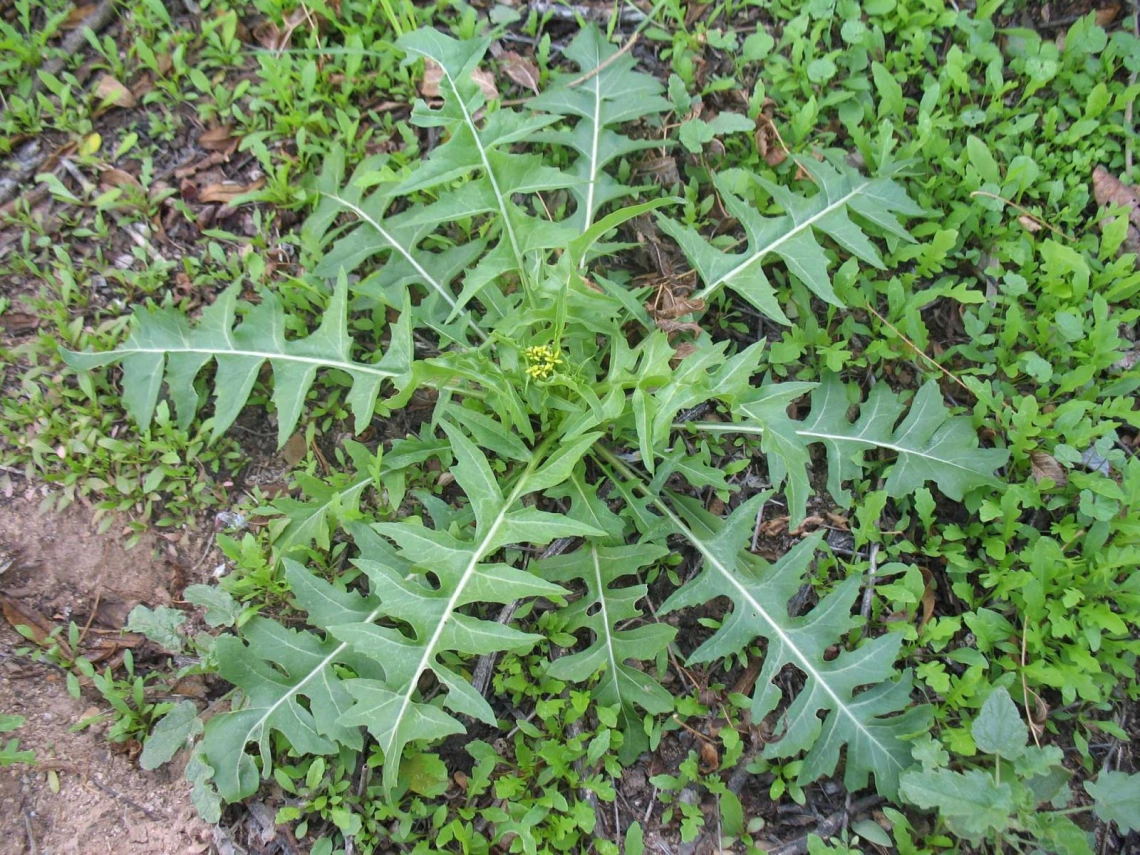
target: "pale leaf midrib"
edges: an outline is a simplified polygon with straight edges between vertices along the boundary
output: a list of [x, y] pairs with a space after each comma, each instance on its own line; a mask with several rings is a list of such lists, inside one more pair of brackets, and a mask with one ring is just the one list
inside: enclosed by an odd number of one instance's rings
[[833, 709], [851, 721], [859, 732], [871, 742], [876, 745], [901, 769], [902, 765], [890, 753], [888, 749], [859, 719], [836, 692], [831, 688], [830, 684], [770, 614], [735, 577], [730, 568], [724, 566], [699, 537], [663, 502], [659, 500], [654, 503], [665, 513], [678, 528], [681, 534], [695, 546], [704, 558], [749, 604], [793, 657], [796, 665], [830, 697], [833, 703]]
[[706, 299], [718, 288], [753, 264], [775, 251], [782, 245], [806, 229], [810, 230], [813, 225], [828, 214], [846, 206], [848, 202], [867, 188], [872, 183], [872, 179], [867, 179], [842, 197], [800, 223], [796, 224], [792, 229], [766, 246], [757, 250], [727, 273], [696, 294], [695, 299]]
[[525, 490], [525, 484], [532, 468], [528, 467], [528, 471], [521, 477], [509, 496], [503, 503], [487, 533], [473, 550], [472, 554], [444, 608], [443, 612], [432, 635], [423, 648], [424, 652], [408, 683], [392, 726], [393, 737], [399, 739], [399, 727], [412, 701], [412, 697], [417, 689], [420, 677], [429, 666], [431, 660], [436, 652], [435, 648], [467, 584], [474, 575], [490, 543], [505, 520], [511, 506], [518, 500]]
[[520, 275], [525, 275], [522, 253], [506, 205], [506, 201], [497, 181], [473, 118], [467, 108], [454, 79], [443, 63], [438, 63], [450, 86], [470, 131], [489, 182], [491, 186], [503, 220], [503, 228], [508, 237]]
[[606, 583], [602, 574], [599, 551], [596, 544], [591, 543], [591, 557], [594, 573], [595, 583], [598, 587], [598, 599], [604, 632], [607, 657], [609, 662], [615, 690], [619, 704], [624, 711], [625, 705], [622, 696], [619, 673], [610, 621], [608, 617], [607, 590]]
[[[233, 779], [238, 780], [237, 768], [245, 755], [245, 746], [252, 742], [259, 741], [262, 729], [271, 716], [282, 706], [302, 692], [303, 688], [308, 684], [339, 656], [349, 646], [349, 642], [341, 642], [300, 681], [290, 685], [289, 689], [277, 701], [267, 708], [263, 715], [252, 725], [248, 728], [240, 750], [234, 753], [235, 774]], [[383, 613], [383, 605], [378, 605], [361, 623], [370, 624]]]
[[344, 371], [350, 373], [362, 373], [384, 378], [392, 379], [399, 376], [396, 372], [361, 363], [295, 355], [281, 352], [276, 352], [232, 349], [228, 350], [209, 347], [171, 347], [167, 346], [155, 347], [143, 347], [138, 346], [129, 348], [123, 347], [113, 352], [120, 358], [137, 354], [164, 355], [182, 353], [204, 354], [215, 357], [230, 356], [276, 361], [285, 361]]
[[[951, 459], [940, 457], [914, 448], [902, 446], [892, 443], [868, 439], [858, 436], [825, 433], [818, 431], [798, 430], [794, 432], [799, 436], [826, 442], [852, 442], [893, 451], [901, 455], [909, 455], [954, 468], [975, 475], [985, 474]], [[710, 432], [763, 434], [765, 429], [758, 426], [735, 424], [726, 424], [699, 422], [693, 422], [682, 425]]]
[[[596, 191], [596, 184], [599, 170], [597, 161], [601, 127], [601, 118], [600, 113], [602, 100], [601, 93], [600, 74], [595, 74], [591, 84], [594, 94], [594, 110], [590, 162], [589, 166], [590, 171], [583, 232], [588, 231], [592, 220], [593, 203]], [[595, 68], [600, 67], [601, 60], [599, 55]], [[584, 257], [581, 266], [586, 265]]]
[[379, 233], [395, 251], [399, 253], [434, 290], [442, 296], [452, 309], [458, 308], [456, 298], [420, 264], [412, 255], [409, 250], [405, 249], [381, 224], [378, 220], [372, 217], [360, 206], [335, 193], [327, 193], [327, 198], [351, 211]]

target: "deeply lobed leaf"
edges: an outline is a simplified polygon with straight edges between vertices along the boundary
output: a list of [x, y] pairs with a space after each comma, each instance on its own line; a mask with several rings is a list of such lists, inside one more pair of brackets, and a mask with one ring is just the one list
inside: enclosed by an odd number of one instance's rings
[[[696, 501], [673, 496], [676, 512], [659, 503], [678, 531], [698, 550], [704, 562], [701, 574], [677, 591], [660, 607], [663, 612], [699, 605], [723, 595], [734, 605], [715, 634], [690, 654], [689, 662], [707, 662], [743, 652], [760, 636], [768, 642], [752, 703], [752, 718], [757, 722], [778, 708], [783, 698], [777, 679], [784, 666], [792, 666], [804, 676], [804, 686], [781, 715], [779, 729], [784, 733], [765, 748], [766, 757], [788, 757], [806, 751], [799, 778], [803, 784], [833, 773], [845, 747], [844, 783], [851, 792], [863, 788], [872, 774], [877, 791], [893, 799], [901, 773], [911, 765], [908, 738], [930, 727], [931, 708], [911, 706], [911, 673], [899, 673], [895, 664], [900, 643], [898, 634], [870, 639], [854, 650], [843, 649], [844, 636], [857, 625], [851, 611], [861, 583], [857, 577], [840, 583], [803, 616], [789, 616], [786, 605], [801, 585], [821, 537], [818, 533], [800, 542], [773, 566], [742, 550], [750, 538], [758, 507], [770, 496], [763, 493], [744, 503], [723, 521], [705, 512]], [[838, 656], [829, 656], [834, 646], [841, 647]]]
[[206, 309], [196, 327], [172, 307], [152, 311], [136, 310], [130, 338], [115, 350], [99, 353], [61, 351], [65, 363], [81, 371], [120, 362], [123, 370], [123, 401], [129, 413], [143, 429], [148, 428], [165, 378], [180, 426], [188, 427], [201, 402], [194, 385], [198, 373], [211, 361], [216, 362], [213, 437], [219, 436], [231, 426], [248, 399], [263, 365], [268, 361], [275, 377], [272, 400], [277, 410], [279, 447], [291, 435], [300, 416], [305, 398], [320, 369], [343, 370], [353, 383], [346, 399], [360, 433], [371, 422], [383, 383], [388, 382], [405, 392], [411, 380], [412, 344], [407, 305], [400, 321], [393, 326], [388, 350], [377, 363], [362, 363], [351, 359], [352, 342], [347, 329], [347, 283], [341, 277], [316, 331], [304, 338], [286, 339], [286, 313], [278, 298], [269, 291], [238, 323], [236, 319], [240, 286], [229, 287]]
[[593, 636], [585, 649], [554, 659], [548, 672], [558, 679], [581, 682], [600, 676], [592, 692], [600, 704], [620, 706], [627, 738], [638, 744], [636, 731], [642, 726], [638, 709], [657, 715], [673, 708], [673, 696], [648, 673], [629, 664], [630, 660], [651, 661], [675, 638], [676, 629], [663, 623], [647, 622], [631, 628], [618, 628], [645, 616], [637, 604], [648, 593], [645, 584], [618, 586], [618, 582], [667, 555], [665, 547], [647, 543], [623, 544], [620, 537], [625, 525], [597, 496], [596, 489], [586, 481], [584, 470], [579, 466], [553, 495], [571, 500], [568, 516], [606, 532], [607, 538], [594, 538], [575, 551], [536, 562], [535, 572], [546, 580], [563, 584], [577, 579], [586, 586], [586, 594], [561, 609], [569, 634], [585, 629]]
[[[221, 795], [230, 802], [252, 794], [258, 786], [256, 767], [244, 748], [252, 742], [260, 747], [263, 776], [271, 772], [270, 732], [279, 731], [296, 750], [317, 754], [334, 752], [337, 744], [360, 748], [359, 726], [367, 727], [386, 757], [382, 783], [389, 794], [396, 786], [403, 749], [410, 741], [434, 740], [465, 730], [460, 722], [442, 708], [494, 724], [493, 710], [463, 674], [441, 660], [443, 654], [478, 655], [503, 650], [526, 650], [542, 637], [473, 615], [464, 608], [479, 603], [507, 603], [523, 597], [561, 595], [567, 590], [524, 570], [486, 559], [512, 542], [541, 544], [564, 536], [603, 536], [601, 528], [524, 506], [519, 501], [527, 493], [555, 486], [569, 474], [589, 444], [586, 440], [548, 455], [537, 454], [507, 494], [503, 493], [483, 454], [460, 430], [444, 425], [457, 462], [451, 471], [470, 499], [476, 522], [469, 538], [412, 522], [378, 523], [355, 533], [363, 555], [354, 562], [369, 581], [369, 595], [339, 589], [285, 558], [286, 576], [298, 606], [308, 613], [309, 622], [326, 634], [293, 631], [267, 620], [255, 620], [244, 629], [245, 642], [231, 636], [218, 639], [218, 658], [222, 675], [245, 693], [244, 704], [209, 720], [203, 747]], [[429, 672], [446, 691], [432, 703], [419, 698], [420, 679]], [[348, 666], [356, 676], [338, 676], [337, 666]]]
[[[978, 438], [968, 418], [951, 416], [944, 404], [937, 383], [931, 380], [920, 388], [908, 406], [882, 382], [872, 388], [853, 422], [848, 416], [849, 400], [846, 387], [835, 373], [825, 372], [818, 385], [791, 383], [762, 386], [732, 408], [741, 421], [730, 424], [697, 422], [696, 427], [707, 432], [759, 434], [774, 485], [786, 481], [793, 526], [804, 518], [809, 491], [810, 445], [821, 442], [826, 450], [828, 466], [828, 491], [841, 506], [848, 507], [853, 499], [843, 485], [862, 476], [868, 465], [864, 453], [880, 449], [894, 458], [886, 474], [885, 489], [892, 498], [906, 496], [930, 480], [951, 499], [961, 500], [969, 489], [999, 484], [993, 473], [1009, 459], [1007, 450], [979, 448]], [[788, 403], [810, 391], [811, 411], [800, 422], [787, 416]]]
[[784, 262], [788, 270], [822, 300], [836, 306], [843, 306], [831, 287], [827, 254], [814, 237], [816, 231], [826, 234], [842, 249], [875, 268], [883, 267], [878, 251], [849, 213], [853, 212], [901, 240], [913, 240], [895, 217], [920, 215], [924, 212], [908, 198], [903, 188], [889, 178], [866, 178], [850, 167], [834, 167], [826, 162], [798, 161], [819, 188], [815, 194], [806, 197], [757, 176], [747, 175], [745, 179], [764, 189], [786, 212], [774, 217], [764, 217], [733, 191], [738, 173], [715, 175], [714, 182], [727, 210], [743, 227], [748, 244], [744, 252], [732, 254], [715, 247], [693, 229], [659, 215], [660, 228], [677, 241], [705, 285], [693, 296], [704, 301], [724, 286], [734, 291], [767, 316], [785, 325], [790, 323], [763, 268], [774, 256]]
[[572, 186], [573, 178], [543, 163], [541, 156], [513, 153], [509, 147], [552, 123], [557, 117], [541, 114], [528, 114], [503, 108], [489, 113], [481, 126], [476, 117], [486, 106], [485, 94], [470, 76], [490, 44], [488, 39], [459, 41], [429, 28], [404, 35], [397, 43], [407, 53], [409, 62], [421, 58], [438, 64], [442, 72], [440, 91], [444, 104], [436, 110], [417, 100], [411, 122], [422, 127], [443, 128], [449, 135], [412, 174], [392, 191], [401, 195], [434, 189], [470, 175], [476, 176], [457, 190], [451, 188], [436, 202], [419, 211], [410, 221], [416, 224], [439, 224], [482, 214], [492, 214], [500, 238], [466, 274], [458, 303], [461, 308], [500, 275], [515, 274], [527, 282], [532, 274], [530, 261], [537, 250], [563, 246], [579, 234], [575, 230], [531, 215], [514, 198]]
[[569, 171], [577, 180], [569, 187], [578, 204], [570, 221], [580, 233], [586, 231], [594, 221], [597, 210], [607, 203], [634, 193], [636, 189], [623, 184], [604, 169], [614, 161], [660, 143], [658, 139], [636, 140], [618, 133], [616, 126], [667, 111], [672, 106], [662, 95], [664, 88], [653, 76], [635, 71], [636, 60], [605, 40], [596, 24], [587, 23], [563, 51], [564, 56], [579, 66], [580, 74], [558, 74], [547, 89], [531, 101], [530, 107], [578, 120], [571, 131], [544, 131], [533, 136], [534, 141], [570, 146], [579, 154]]

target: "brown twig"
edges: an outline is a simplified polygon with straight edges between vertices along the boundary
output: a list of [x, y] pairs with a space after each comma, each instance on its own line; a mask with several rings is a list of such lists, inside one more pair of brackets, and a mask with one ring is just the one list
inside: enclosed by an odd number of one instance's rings
[[1043, 220], [1022, 206], [997, 194], [981, 190], [977, 190], [970, 193], [971, 197], [982, 196], [995, 199], [1014, 209], [1068, 241], [1072, 241], [1072, 239], [1062, 231], [1051, 224]]
[[28, 846], [28, 851], [29, 855], [38, 855], [39, 851], [36, 842], [30, 818], [26, 810], [23, 815]]
[[113, 797], [119, 800], [143, 814], [145, 817], [153, 822], [159, 822], [163, 821], [163, 817], [144, 807], [125, 795], [104, 784], [93, 776], [87, 779], [97, 787]]
[[618, 51], [609, 57], [592, 70], [568, 83], [567, 87], [572, 88], [588, 81], [599, 74], [611, 64], [630, 50], [636, 44], [640, 37], [640, 33], [634, 33]]
[[87, 634], [90, 629], [101, 601], [101, 583], [96, 591], [94, 602], [89, 616], [84, 626], [80, 635], [76, 647], [80, 647], [85, 639]]
[[899, 337], [917, 354], [970, 394], [972, 393], [968, 386], [939, 363], [927, 355], [905, 335], [869, 304], [865, 307], [870, 312]]
[[865, 624], [869, 623], [872, 604], [872, 598], [875, 586], [880, 544], [876, 542], [870, 545], [869, 568], [862, 600], [860, 612]]
[[1025, 672], [1027, 664], [1027, 626], [1023, 620], [1021, 639], [1020, 661], [1021, 667], [1021, 680], [1023, 691], [1023, 698], [1030, 732], [1038, 748], [1042, 748], [1038, 732], [1039, 728], [1030, 710], [1030, 694], [1037, 700], [1038, 696], [1029, 689]]
[[700, 740], [712, 744], [714, 740], [695, 729], [680, 719], [680, 718], [677, 714], [673, 714], [672, 718], [676, 724]]

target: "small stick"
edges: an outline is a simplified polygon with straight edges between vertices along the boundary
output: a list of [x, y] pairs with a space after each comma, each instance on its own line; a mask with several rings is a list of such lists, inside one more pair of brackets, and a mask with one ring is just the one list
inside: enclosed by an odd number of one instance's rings
[[[618, 805], [616, 797], [613, 802], [614, 825], [613, 829], [614, 841], [615, 845], [619, 845], [620, 821], [620, 817]], [[617, 791], [616, 783], [611, 776], [611, 786]]]
[[751, 546], [751, 550], [754, 554], [758, 547], [758, 540], [760, 532], [760, 529], [763, 518], [763, 514], [766, 502], [762, 502], [757, 514]]
[[877, 561], [880, 544], [876, 542], [870, 545], [869, 567], [867, 579], [861, 606], [861, 614], [865, 623], [869, 622], [872, 602], [872, 596], [875, 584], [875, 578], [877, 570]]
[[995, 199], [1014, 209], [1019, 211], [1023, 214], [1039, 224], [1049, 229], [1059, 236], [1070, 242], [1073, 239], [1054, 226], [1038, 217], [1025, 208], [999, 195], [986, 191], [978, 190], [971, 193], [971, 197], [982, 196]]
[[609, 57], [592, 70], [568, 83], [567, 87], [572, 88], [588, 81], [599, 74], [611, 64], [630, 50], [638, 41], [640, 37], [640, 32], [635, 32], [622, 47], [619, 51]]
[[1027, 639], [1027, 628], [1024, 620], [1021, 638], [1021, 679], [1023, 691], [1023, 698], [1030, 732], [1038, 748], [1040, 748], [1041, 744], [1038, 733], [1038, 727], [1030, 710], [1030, 704], [1029, 700], [1031, 693], [1036, 699], [1037, 695], [1029, 690], [1025, 672], [1027, 661], [1027, 653], [1026, 649]]
[[865, 307], [877, 318], [897, 335], [917, 354], [970, 394], [972, 393], [968, 386], [939, 363], [927, 355], [896, 327], [869, 304]]
[[659, 790], [659, 789], [655, 784], [654, 786], [653, 793], [648, 803], [642, 824], [643, 826], [647, 826], [653, 810]]
[[89, 616], [78, 639], [77, 647], [82, 646], [87, 634], [90, 629], [101, 601], [101, 594], [102, 590], [100, 584], [97, 590], [93, 605]]
[[103, 783], [74, 764], [58, 761], [38, 762], [35, 767], [37, 771], [45, 771], [50, 770], [71, 772], [81, 777], [84, 783], [91, 783], [108, 794], [140, 812], [153, 822], [162, 822], [164, 818], [144, 807], [126, 796]]
[[162, 822], [163, 818], [119, 792], [104, 784], [93, 776], [87, 778], [99, 788], [110, 795], [142, 813], [148, 819], [154, 822]]
[[35, 839], [30, 818], [26, 810], [23, 816], [28, 844], [28, 849], [29, 855], [38, 855], [39, 851]]
[[[480, 657], [476, 665], [472, 678], [472, 686], [481, 696], [485, 696], [490, 685], [498, 655], [497, 653], [487, 653]], [[508, 625], [519, 605], [519, 601], [515, 600], [503, 606], [496, 620], [499, 624]]]
[[702, 741], [710, 744], [714, 742], [711, 738], [699, 732], [686, 723], [681, 720], [677, 714], [673, 714], [672, 719], [681, 727]]

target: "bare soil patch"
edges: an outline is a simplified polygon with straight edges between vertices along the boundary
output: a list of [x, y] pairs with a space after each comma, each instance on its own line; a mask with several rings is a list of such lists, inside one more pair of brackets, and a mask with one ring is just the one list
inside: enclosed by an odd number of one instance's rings
[[[71, 726], [106, 706], [89, 686], [78, 700], [69, 695], [63, 670], [16, 653], [30, 644], [10, 627], [10, 619], [19, 610], [65, 628], [72, 622], [87, 628], [83, 649], [103, 647], [111, 651], [102, 667], [116, 664], [115, 642], [130, 610], [137, 604], [170, 604], [184, 584], [177, 564], [163, 556], [162, 542], [151, 538], [127, 553], [114, 534], [97, 535], [89, 512], [75, 506], [60, 514], [42, 515], [33, 500], [0, 500], [0, 567], [8, 566], [0, 578], [6, 620], [0, 621], [0, 713], [23, 715], [27, 722], [16, 733], [22, 748], [35, 750], [39, 765], [0, 768], [0, 851], [3, 855], [120, 852], [176, 855], [207, 852], [210, 847], [210, 829], [196, 817], [179, 762], [153, 772], [143, 772], [134, 760], [138, 745], [113, 746], [104, 739], [105, 724], [73, 734]], [[136, 659], [145, 658], [145, 651], [136, 651]]]

